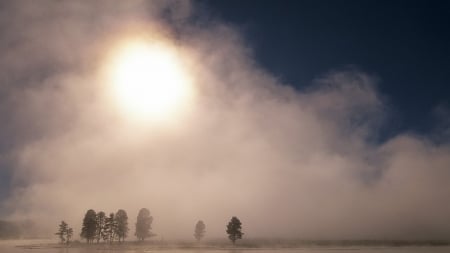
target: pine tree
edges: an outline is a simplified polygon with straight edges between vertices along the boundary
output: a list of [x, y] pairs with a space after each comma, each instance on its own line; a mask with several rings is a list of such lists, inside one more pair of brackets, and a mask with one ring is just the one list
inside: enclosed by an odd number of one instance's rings
[[238, 239], [242, 239], [242, 237], [243, 233], [241, 232], [242, 226], [241, 228], [242, 223], [240, 221], [237, 217], [233, 216], [227, 226], [227, 230], [226, 231], [228, 234], [229, 239], [235, 244], [235, 241]]
[[81, 237], [86, 239], [87, 243], [92, 243], [96, 235], [97, 228], [96, 227], [96, 212], [91, 209], [87, 211], [83, 220], [82, 231], [80, 235]]
[[115, 218], [117, 226], [117, 235], [119, 242], [123, 241], [127, 236], [129, 228], [128, 227], [128, 217], [126, 211], [125, 211], [121, 209], [117, 211]]
[[61, 223], [59, 226], [58, 232], [54, 234], [58, 235], [61, 241], [61, 243], [64, 243], [69, 244], [71, 239], [73, 235], [73, 229], [69, 227], [67, 223], [65, 221], [61, 221]]
[[113, 242], [117, 236], [117, 224], [114, 213], [110, 213], [109, 217], [106, 218], [105, 229], [105, 235], [104, 239], [110, 243], [114, 243]]
[[195, 231], [194, 236], [197, 240], [198, 241], [199, 241], [204, 237], [205, 233], [205, 229], [206, 227], [203, 221], [201, 220], [199, 221], [198, 221], [195, 227]]
[[67, 240], [67, 244], [71, 243], [70, 242], [71, 237], [72, 239], [73, 233], [73, 229], [69, 227], [67, 230], [66, 236]]
[[101, 211], [97, 213], [96, 218], [96, 235], [95, 237], [97, 241], [98, 244], [100, 240], [101, 239], [105, 240], [104, 237], [106, 222], [106, 216], [104, 212], [102, 211]]
[[150, 231], [153, 218], [150, 214], [149, 210], [145, 208], [142, 208], [139, 212], [137, 217], [136, 228], [135, 234], [138, 239], [142, 241], [146, 239], [145, 238], [149, 237], [153, 235]]
[[105, 225], [104, 230], [102, 234], [102, 238], [104, 242], [109, 242], [110, 238], [111, 231], [110, 226], [110, 220], [109, 216], [106, 216], [105, 219]]
[[68, 228], [68, 224], [64, 221], [61, 221], [61, 222], [59, 226], [58, 232], [54, 234], [57, 235], [58, 235], [60, 239], [61, 243], [65, 243], [67, 239], [66, 236]]

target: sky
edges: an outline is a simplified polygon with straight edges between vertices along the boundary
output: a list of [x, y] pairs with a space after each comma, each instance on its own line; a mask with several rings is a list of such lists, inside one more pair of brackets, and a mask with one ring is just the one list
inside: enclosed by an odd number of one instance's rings
[[279, 3], [272, 1], [238, 1], [205, 1], [211, 16], [217, 16], [241, 31], [247, 42], [254, 52], [254, 57], [265, 68], [286, 83], [301, 90], [310, 85], [312, 80], [332, 70], [354, 67], [377, 77], [377, 88], [389, 103], [392, 115], [382, 134], [382, 139], [402, 131], [414, 131], [425, 134], [430, 132], [436, 123], [433, 115], [436, 108], [449, 106], [450, 58], [450, 31], [448, 27], [450, 20], [450, 1], [346, 1], [342, 2], [330, 1], [283, 1]]
[[[123, 209], [127, 210], [132, 232], [138, 209], [147, 207], [154, 218], [153, 232], [166, 239], [191, 238], [195, 224], [200, 219], [205, 221], [208, 238], [224, 237], [225, 227], [231, 216], [239, 216], [246, 237], [280, 237], [310, 239], [447, 239], [450, 235], [450, 192], [449, 49], [449, 1], [406, 2], [308, 1], [114, 1], [23, 1], [2, 1], [0, 5], [1, 56], [0, 92], [0, 219], [33, 219], [45, 233], [52, 234], [62, 219], [79, 231], [83, 214], [90, 208], [108, 213]], [[173, 94], [178, 94], [174, 103], [169, 103]]]

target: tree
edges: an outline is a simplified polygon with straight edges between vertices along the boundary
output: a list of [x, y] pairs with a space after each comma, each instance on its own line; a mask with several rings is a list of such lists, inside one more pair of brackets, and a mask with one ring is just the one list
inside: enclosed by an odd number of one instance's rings
[[96, 235], [97, 228], [96, 227], [96, 213], [94, 210], [90, 209], [86, 212], [83, 222], [82, 227], [82, 231], [80, 235], [81, 237], [86, 239], [87, 243], [92, 243]]
[[104, 242], [109, 242], [110, 240], [110, 235], [112, 231], [110, 230], [111, 224], [110, 217], [105, 217], [105, 226], [102, 233], [101, 232], [101, 236]]
[[96, 218], [96, 233], [95, 237], [97, 241], [98, 244], [101, 238], [102, 240], [104, 237], [106, 222], [106, 216], [104, 212], [102, 211], [101, 211], [97, 213]]
[[146, 239], [145, 238], [149, 237], [153, 235], [150, 231], [153, 218], [150, 214], [149, 210], [145, 208], [141, 208], [139, 212], [137, 217], [136, 228], [135, 234], [138, 239], [142, 241]]
[[235, 241], [238, 239], [242, 239], [242, 235], [245, 234], [241, 232], [242, 226], [241, 228], [242, 223], [240, 221], [237, 217], [233, 216], [227, 226], [227, 230], [226, 231], [230, 240], [235, 244]]
[[115, 239], [117, 235], [117, 224], [114, 213], [110, 213], [109, 217], [106, 218], [105, 227], [105, 231], [103, 239], [106, 241], [109, 241], [109, 243], [112, 243]]
[[54, 234], [58, 235], [61, 241], [61, 243], [65, 243], [69, 244], [73, 234], [73, 229], [69, 227], [67, 223], [65, 221], [61, 221], [60, 225], [59, 226], [58, 232]]
[[69, 244], [70, 242], [71, 237], [72, 239], [73, 233], [73, 229], [69, 227], [67, 230], [66, 236], [67, 240], [68, 241], [65, 243]]
[[128, 227], [128, 218], [127, 214], [125, 210], [119, 209], [116, 214], [115, 218], [117, 226], [117, 235], [119, 242], [123, 241], [127, 236], [129, 228]]
[[195, 227], [195, 231], [194, 236], [197, 240], [198, 241], [199, 241], [204, 237], [205, 233], [205, 229], [206, 227], [203, 221], [201, 220], [199, 220], [196, 225]]
[[61, 224], [59, 226], [58, 232], [54, 234], [57, 235], [58, 235], [60, 239], [61, 243], [65, 243], [66, 239], [66, 235], [68, 227], [68, 225], [65, 221], [61, 221]]

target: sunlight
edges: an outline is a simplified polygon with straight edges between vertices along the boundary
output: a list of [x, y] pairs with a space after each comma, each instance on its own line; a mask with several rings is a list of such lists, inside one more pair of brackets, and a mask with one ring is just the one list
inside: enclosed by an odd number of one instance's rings
[[120, 107], [126, 115], [141, 119], [162, 120], [174, 117], [192, 95], [192, 89], [189, 77], [182, 65], [180, 59], [175, 50], [167, 45], [158, 42], [148, 43], [146, 41], [136, 40], [134, 41], [129, 41], [120, 46], [114, 55], [110, 72], [110, 76], [113, 87], [113, 93]]

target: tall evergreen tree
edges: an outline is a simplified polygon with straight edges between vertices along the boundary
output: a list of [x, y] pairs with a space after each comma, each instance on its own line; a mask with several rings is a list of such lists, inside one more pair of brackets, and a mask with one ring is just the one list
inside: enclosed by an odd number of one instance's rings
[[113, 243], [113, 242], [117, 236], [117, 222], [115, 218], [115, 214], [114, 213], [110, 213], [109, 217], [106, 218], [105, 231], [105, 235], [104, 239], [107, 239], [105, 240], [110, 242], [108, 243]]
[[73, 229], [69, 227], [67, 230], [66, 235], [66, 239], [67, 237], [66, 243], [69, 244], [70, 242], [70, 240], [73, 236]]
[[87, 243], [92, 243], [95, 238], [97, 229], [96, 226], [96, 213], [94, 210], [90, 209], [86, 212], [83, 222], [82, 227], [82, 231], [80, 235], [81, 237], [86, 239]]
[[97, 213], [96, 218], [96, 233], [95, 237], [97, 241], [98, 244], [101, 238], [102, 240], [104, 237], [106, 222], [106, 216], [104, 212], [102, 211], [101, 211]]
[[110, 231], [111, 232], [109, 228], [109, 217], [106, 217], [105, 220], [105, 226], [102, 233], [101, 234], [102, 240], [105, 242], [109, 242], [110, 238], [110, 233], [111, 235]]
[[194, 236], [197, 240], [198, 241], [199, 241], [204, 237], [205, 233], [205, 229], [206, 227], [203, 221], [201, 220], [199, 220], [196, 225], [195, 227], [195, 231]]
[[58, 232], [54, 234], [58, 235], [61, 241], [61, 243], [64, 243], [69, 244], [71, 239], [73, 235], [73, 229], [68, 226], [68, 225], [65, 221], [61, 221], [60, 225], [59, 226]]
[[68, 224], [64, 221], [61, 221], [60, 225], [59, 226], [58, 232], [54, 234], [57, 235], [58, 235], [60, 239], [61, 243], [65, 243], [66, 241], [66, 236], [68, 228]]
[[124, 241], [127, 236], [129, 228], [128, 227], [128, 218], [127, 214], [125, 210], [119, 209], [116, 214], [115, 218], [117, 225], [117, 235], [119, 242]]
[[136, 228], [135, 234], [138, 239], [142, 241], [146, 239], [145, 238], [149, 237], [153, 235], [150, 231], [153, 218], [150, 214], [149, 210], [145, 208], [141, 208], [139, 212], [137, 217]]
[[227, 230], [226, 231], [230, 240], [235, 244], [235, 241], [238, 239], [242, 239], [242, 235], [245, 234], [241, 232], [242, 226], [241, 228], [242, 223], [241, 222], [237, 217], [233, 216], [227, 226]]

